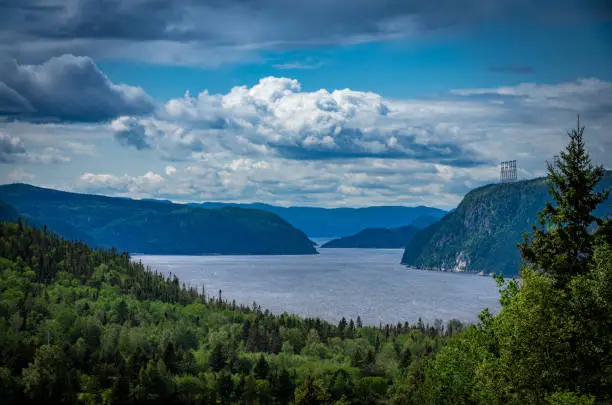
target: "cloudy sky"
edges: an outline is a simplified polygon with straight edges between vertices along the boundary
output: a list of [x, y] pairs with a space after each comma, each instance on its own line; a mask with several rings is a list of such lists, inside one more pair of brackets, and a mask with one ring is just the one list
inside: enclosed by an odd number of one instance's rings
[[321, 206], [426, 205], [452, 209], [469, 189], [497, 180], [500, 160], [518, 159], [519, 178], [542, 176], [546, 162], [562, 148], [579, 112], [594, 163], [612, 166], [612, 4], [604, 0], [232, 0], [0, 0], [0, 183], [22, 182], [80, 192], [189, 201], [229, 201]]

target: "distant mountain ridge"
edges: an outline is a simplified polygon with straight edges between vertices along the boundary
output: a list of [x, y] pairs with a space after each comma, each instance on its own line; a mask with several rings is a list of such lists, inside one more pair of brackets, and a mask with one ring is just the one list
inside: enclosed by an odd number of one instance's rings
[[283, 207], [260, 203], [241, 204], [237, 203], [203, 202], [205, 203], [192, 203], [188, 205], [212, 209], [230, 206], [237, 207], [258, 209], [274, 213], [305, 233], [310, 237], [330, 237], [334, 238], [352, 235], [367, 228], [394, 228], [402, 226], [411, 225], [413, 221], [420, 217], [425, 221], [437, 220], [445, 215], [446, 211], [437, 208], [422, 206], [411, 207], [399, 206], [376, 206], [360, 208], [329, 208], [307, 207]]
[[171, 204], [66, 192], [23, 184], [0, 185], [0, 200], [11, 206], [30, 223], [41, 225], [46, 224], [50, 230], [68, 239], [80, 240], [94, 246], [113, 247], [133, 253], [170, 254], [313, 254], [317, 251], [307, 236], [276, 215], [260, 210], [228, 207], [217, 210], [211, 210], [179, 204]]
[[18, 212], [10, 205], [4, 202], [5, 201], [0, 201], [0, 221], [9, 222], [17, 220], [19, 216]]
[[408, 243], [414, 235], [420, 229], [411, 225], [395, 228], [371, 228], [365, 229], [353, 235], [332, 240], [322, 245], [321, 248], [365, 248], [396, 249], [405, 248]]
[[[516, 244], [522, 241], [522, 234], [531, 230], [531, 226], [536, 223], [538, 212], [544, 207], [546, 200], [552, 200], [548, 193], [544, 177], [532, 180], [513, 183], [487, 185], [470, 191], [463, 199], [455, 211], [451, 212], [439, 221], [416, 233], [404, 251], [402, 263], [410, 266], [461, 271], [477, 271], [501, 273], [510, 276], [517, 274], [520, 266], [520, 253]], [[610, 198], [596, 209], [595, 214], [600, 217], [612, 213]], [[606, 171], [604, 178], [599, 185], [599, 189], [612, 187], [612, 171]]]

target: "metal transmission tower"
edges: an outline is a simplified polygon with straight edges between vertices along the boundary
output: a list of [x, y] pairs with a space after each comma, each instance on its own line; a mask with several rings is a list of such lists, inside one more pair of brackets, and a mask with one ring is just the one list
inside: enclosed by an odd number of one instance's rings
[[501, 162], [500, 182], [504, 183], [513, 182], [517, 181], [517, 164], [515, 159], [511, 161], [505, 161]]

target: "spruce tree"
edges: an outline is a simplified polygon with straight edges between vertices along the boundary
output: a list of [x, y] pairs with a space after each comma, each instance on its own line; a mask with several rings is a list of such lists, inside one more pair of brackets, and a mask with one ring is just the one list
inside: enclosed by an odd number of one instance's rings
[[604, 173], [604, 166], [593, 166], [583, 138], [584, 129], [578, 120], [577, 128], [568, 132], [569, 143], [565, 150], [561, 152], [559, 161], [555, 164], [547, 163], [547, 177], [549, 192], [553, 200], [547, 202], [538, 219], [539, 229], [534, 225], [532, 235], [525, 234], [523, 243], [519, 244], [522, 256], [527, 264], [552, 278], [557, 286], [563, 287], [575, 276], [586, 272], [592, 257], [597, 234], [590, 231], [594, 224], [602, 228], [597, 232], [604, 235], [609, 227], [609, 220], [604, 220], [593, 215], [595, 208], [607, 199], [610, 190], [596, 191], [597, 184], [602, 180]]

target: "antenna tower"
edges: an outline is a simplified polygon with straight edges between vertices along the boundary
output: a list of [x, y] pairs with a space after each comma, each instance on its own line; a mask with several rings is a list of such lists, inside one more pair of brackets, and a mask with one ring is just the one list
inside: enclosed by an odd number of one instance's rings
[[500, 174], [500, 182], [503, 183], [515, 182], [517, 179], [517, 164], [515, 159], [510, 161], [502, 161], [500, 164], [501, 169]]

